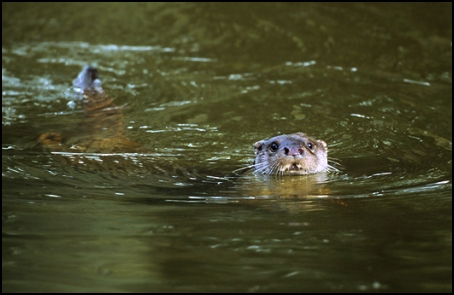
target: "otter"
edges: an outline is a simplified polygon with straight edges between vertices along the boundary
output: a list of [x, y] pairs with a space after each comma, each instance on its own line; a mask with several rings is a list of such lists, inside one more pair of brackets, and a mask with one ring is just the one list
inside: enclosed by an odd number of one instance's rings
[[98, 152], [118, 152], [137, 151], [138, 144], [128, 139], [124, 133], [122, 107], [116, 106], [109, 94], [102, 88], [97, 69], [91, 66], [85, 66], [73, 82], [73, 89], [76, 93], [76, 97], [80, 100], [85, 117], [83, 121], [80, 125], [77, 134], [70, 137], [53, 132], [48, 132], [41, 135], [38, 139], [39, 143], [44, 147], [54, 151], [89, 152], [95, 153]]
[[269, 175], [275, 174], [280, 175], [304, 175], [335, 170], [335, 168], [329, 165], [327, 155], [328, 151], [327, 144], [322, 140], [316, 140], [303, 133], [299, 132], [292, 134], [286, 134], [259, 141], [254, 144], [255, 159], [253, 164], [235, 171], [239, 171], [254, 170], [254, 173]]
[[[125, 152], [132, 151], [136, 152], [141, 150], [140, 145], [128, 139], [124, 133], [122, 107], [116, 106], [110, 96], [101, 86], [97, 69], [91, 66], [85, 66], [73, 83], [73, 88], [76, 92], [81, 104], [85, 117], [78, 130], [72, 137], [64, 136], [59, 133], [49, 132], [43, 134], [37, 138], [42, 147], [59, 152], [94, 153]], [[234, 172], [244, 172], [252, 169], [257, 174], [274, 175], [304, 175], [327, 171], [336, 171], [337, 169], [328, 164], [327, 155], [328, 151], [327, 144], [322, 140], [316, 140], [301, 133], [295, 133], [276, 136], [269, 139], [257, 141], [254, 145], [255, 159], [253, 164], [236, 170]]]

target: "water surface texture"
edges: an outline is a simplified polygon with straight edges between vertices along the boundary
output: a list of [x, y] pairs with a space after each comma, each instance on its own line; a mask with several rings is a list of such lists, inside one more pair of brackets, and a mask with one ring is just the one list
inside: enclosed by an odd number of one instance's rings
[[[2, 292], [222, 292], [362, 292], [452, 292], [452, 4], [112, 4], [2, 4]], [[98, 68], [103, 86], [123, 109], [123, 124], [126, 136], [141, 146], [140, 152], [98, 153], [59, 153], [41, 149], [36, 138], [46, 132], [57, 132], [73, 138], [84, 135], [80, 128], [84, 116], [71, 91], [72, 80], [87, 63]], [[249, 173], [239, 176], [231, 172], [252, 163], [253, 143], [264, 138], [300, 131], [328, 143], [330, 159], [340, 172], [290, 177], [261, 176]]]

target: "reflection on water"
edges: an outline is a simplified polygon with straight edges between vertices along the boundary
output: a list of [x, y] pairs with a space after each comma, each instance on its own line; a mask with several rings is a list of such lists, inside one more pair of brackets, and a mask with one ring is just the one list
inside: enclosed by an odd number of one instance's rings
[[[276, 291], [329, 291], [452, 292], [452, 4], [128, 4], [98, 4], [2, 4], [3, 33], [2, 56], [2, 291], [134, 292], [168, 291]], [[83, 121], [81, 108], [68, 91], [75, 76], [86, 63], [98, 67], [104, 86], [122, 109], [124, 134], [140, 145], [140, 152], [84, 153], [73, 151], [43, 151], [37, 144], [37, 137], [46, 132], [70, 134], [70, 141], [82, 136], [76, 127]], [[231, 173], [253, 161], [253, 142], [276, 135], [303, 131], [327, 142], [330, 156], [340, 171], [299, 177], [282, 177]]]

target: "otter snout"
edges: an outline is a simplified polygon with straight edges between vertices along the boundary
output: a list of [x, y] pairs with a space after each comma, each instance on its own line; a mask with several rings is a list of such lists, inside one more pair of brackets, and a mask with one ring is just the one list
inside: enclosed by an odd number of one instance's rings
[[296, 146], [291, 146], [289, 147], [285, 147], [283, 148], [285, 155], [290, 156], [294, 156], [303, 155], [304, 153], [304, 149], [300, 147]]

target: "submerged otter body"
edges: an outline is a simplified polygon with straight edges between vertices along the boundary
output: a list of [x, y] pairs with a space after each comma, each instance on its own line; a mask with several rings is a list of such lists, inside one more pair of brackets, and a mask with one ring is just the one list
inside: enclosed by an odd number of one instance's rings
[[323, 140], [316, 140], [307, 136], [303, 133], [297, 133], [293, 134], [281, 135], [268, 139], [259, 141], [254, 144], [255, 159], [253, 165], [249, 167], [253, 169], [255, 173], [263, 174], [296, 175], [303, 175], [316, 173], [330, 170], [331, 165], [328, 165], [327, 152], [328, 152], [327, 145]]

